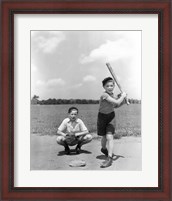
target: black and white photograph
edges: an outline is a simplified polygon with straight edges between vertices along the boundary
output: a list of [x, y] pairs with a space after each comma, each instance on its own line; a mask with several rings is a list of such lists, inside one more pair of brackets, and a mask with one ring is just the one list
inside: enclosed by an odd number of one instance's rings
[[30, 110], [30, 170], [73, 170], [77, 171], [82, 170], [92, 170], [103, 171], [107, 170], [120, 171], [142, 171], [142, 134], [141, 130], [142, 78], [142, 31], [136, 30], [40, 30], [30, 30], [30, 69], [31, 73]]
[[171, 131], [171, 120], [170, 99], [171, 95], [170, 46], [170, 33], [171, 6], [170, 1], [150, 0], [139, 2], [135, 0], [114, 1], [46, 1], [31, 1], [2, 0], [1, 39], [2, 43], [1, 88], [2, 100], [1, 131], [1, 154], [2, 158], [1, 171], [2, 184], [1, 195], [2, 200], [51, 200], [167, 200], [171, 201], [171, 151], [170, 147]]

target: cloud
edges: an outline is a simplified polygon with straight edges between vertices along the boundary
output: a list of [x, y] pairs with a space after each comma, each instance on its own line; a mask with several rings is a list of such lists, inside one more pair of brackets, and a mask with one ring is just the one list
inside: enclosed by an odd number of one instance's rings
[[60, 85], [61, 86], [65, 85], [65, 81], [63, 79], [59, 78], [57, 79], [52, 79], [47, 81], [47, 86], [52, 87]]
[[105, 62], [110, 61], [108, 62], [114, 61], [120, 59], [122, 59], [133, 56], [134, 54], [134, 49], [132, 45], [132, 41], [133, 39], [130, 40], [125, 38], [121, 38], [121, 39], [114, 41], [107, 40], [106, 43], [105, 43], [101, 45], [97, 48], [92, 50], [89, 54], [90, 55], [81, 55], [80, 61], [82, 65], [83, 64], [90, 63], [99, 60], [100, 62], [100, 60]]
[[39, 31], [31, 34], [32, 40], [32, 44], [35, 51], [42, 51], [44, 53], [48, 54], [53, 53], [60, 43], [65, 40], [65, 36], [63, 32], [61, 31]]
[[39, 81], [36, 81], [36, 85], [39, 86], [45, 86], [45, 82], [41, 80], [37, 80]]
[[37, 86], [44, 87], [49, 87], [64, 86], [65, 85], [65, 81], [64, 80], [60, 78], [55, 78], [57, 79], [51, 79], [46, 82], [41, 80], [38, 80], [36, 83]]
[[88, 75], [84, 77], [83, 80], [84, 82], [95, 81], [97, 79], [95, 77], [91, 75]]
[[78, 88], [82, 86], [84, 84], [81, 83], [77, 83], [79, 84], [76, 84], [70, 87], [73, 88]]

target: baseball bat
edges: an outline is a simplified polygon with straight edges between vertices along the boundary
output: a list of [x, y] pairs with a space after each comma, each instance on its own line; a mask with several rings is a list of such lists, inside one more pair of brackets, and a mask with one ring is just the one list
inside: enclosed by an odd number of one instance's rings
[[[108, 68], [113, 78], [119, 89], [122, 94], [123, 91], [121, 85], [120, 85], [116, 76], [110, 64], [111, 63], [106, 63], [106, 65]], [[129, 105], [130, 104], [127, 98], [125, 98], [127, 105]]]

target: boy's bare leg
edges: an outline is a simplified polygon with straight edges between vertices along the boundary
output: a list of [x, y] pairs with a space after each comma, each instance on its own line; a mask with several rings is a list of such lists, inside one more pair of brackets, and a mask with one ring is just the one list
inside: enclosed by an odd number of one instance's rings
[[88, 143], [92, 141], [92, 135], [90, 134], [86, 134], [82, 139], [81, 137], [80, 146], [81, 146]]
[[78, 143], [75, 149], [77, 151], [75, 152], [79, 154], [81, 149], [81, 146], [88, 143], [92, 141], [92, 135], [90, 134], [86, 134], [86, 135], [80, 138]]
[[61, 136], [59, 136], [56, 138], [56, 142], [60, 145], [65, 146], [65, 137]]
[[101, 151], [104, 155], [108, 156], [107, 142], [107, 140], [106, 136], [102, 136], [101, 143], [101, 147], [102, 145]]
[[65, 137], [61, 136], [58, 136], [56, 139], [57, 144], [64, 146], [66, 154], [69, 155], [70, 154], [70, 150], [68, 145], [65, 141]]
[[104, 149], [108, 148], [106, 146], [107, 140], [106, 136], [102, 136], [101, 141], [101, 145], [103, 149]]
[[107, 160], [106, 160], [102, 163], [101, 167], [104, 168], [111, 166], [112, 162], [113, 158], [112, 160], [113, 150], [113, 137], [112, 133], [107, 133], [106, 138], [107, 138], [108, 150], [108, 155]]
[[113, 140], [113, 136], [110, 132], [110, 134], [107, 134], [106, 136], [108, 144], [108, 156], [111, 157], [112, 157], [113, 153], [114, 144]]

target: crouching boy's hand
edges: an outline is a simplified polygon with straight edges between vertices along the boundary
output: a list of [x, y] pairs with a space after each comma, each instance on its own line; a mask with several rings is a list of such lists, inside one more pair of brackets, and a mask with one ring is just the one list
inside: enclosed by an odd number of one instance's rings
[[70, 144], [74, 141], [76, 140], [75, 133], [68, 133], [67, 135], [66, 133], [65, 141], [69, 144]]

